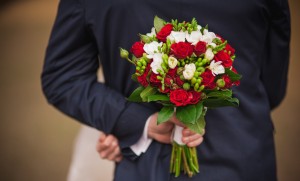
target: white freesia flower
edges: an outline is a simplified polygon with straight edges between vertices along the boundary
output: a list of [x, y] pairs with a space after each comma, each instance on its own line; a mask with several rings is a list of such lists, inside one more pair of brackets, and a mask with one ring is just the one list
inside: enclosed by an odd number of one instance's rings
[[196, 67], [194, 63], [189, 63], [191, 64], [186, 64], [184, 68], [183, 75], [186, 80], [188, 80], [192, 79], [196, 70]]
[[196, 45], [200, 40], [202, 36], [201, 32], [199, 31], [193, 31], [189, 34], [190, 33], [186, 32], [186, 40], [193, 45]]
[[153, 41], [153, 42], [145, 44], [143, 48], [147, 55], [147, 58], [152, 59], [154, 54], [158, 52], [158, 48], [162, 46], [163, 43], [161, 43], [163, 42], [159, 43], [155, 41]]
[[203, 34], [201, 38], [201, 41], [203, 41], [207, 43], [208, 44], [212, 43], [213, 39], [214, 39], [218, 36], [214, 35], [216, 34], [212, 32], [209, 32], [206, 28], [203, 32]]
[[175, 43], [181, 42], [185, 42], [186, 34], [185, 32], [181, 32], [171, 31], [170, 35], [166, 38], [169, 39], [170, 39], [171, 42], [174, 42], [175, 40]]
[[214, 43], [210, 43], [209, 45], [213, 47], [214, 49], [217, 45]]
[[155, 53], [153, 56], [153, 61], [150, 65], [150, 66], [152, 70], [155, 74], [158, 74], [157, 70], [163, 70], [161, 64], [163, 63], [162, 54], [160, 53]]
[[197, 25], [197, 30], [200, 31], [202, 27], [199, 25]]
[[154, 27], [152, 27], [151, 32], [152, 33], [147, 33], [146, 35], [150, 37], [156, 36], [156, 32]]
[[209, 61], [213, 59], [214, 57], [214, 53], [213, 53], [211, 48], [208, 48], [205, 53], [204, 59], [205, 58], [209, 60]]
[[168, 59], [168, 64], [171, 69], [173, 69], [177, 66], [178, 60], [174, 57], [170, 56]]
[[225, 69], [223, 65], [221, 65], [222, 62], [221, 61], [215, 62], [215, 60], [214, 60], [211, 62], [209, 67], [212, 72], [212, 74], [215, 76], [216, 75], [225, 73]]

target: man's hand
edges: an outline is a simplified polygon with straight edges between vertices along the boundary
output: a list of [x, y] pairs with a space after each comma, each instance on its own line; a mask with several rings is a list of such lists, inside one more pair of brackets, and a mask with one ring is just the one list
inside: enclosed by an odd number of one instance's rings
[[182, 134], [183, 135], [182, 140], [182, 142], [186, 144], [190, 147], [194, 147], [200, 145], [203, 141], [203, 135], [201, 135], [192, 131], [188, 128], [185, 127], [183, 123], [182, 123], [177, 119], [175, 115], [172, 116], [169, 121], [157, 125], [157, 119], [158, 113], [154, 113], [151, 117], [148, 127], [148, 135], [149, 137], [154, 139], [159, 142], [164, 143], [171, 143], [171, 139], [173, 128], [175, 124], [179, 126], [184, 127]]
[[102, 159], [106, 159], [111, 161], [120, 162], [122, 159], [122, 155], [120, 151], [120, 148], [118, 143], [118, 139], [112, 135], [106, 135], [103, 133], [102, 133], [99, 138], [97, 143], [96, 148], [99, 154]]

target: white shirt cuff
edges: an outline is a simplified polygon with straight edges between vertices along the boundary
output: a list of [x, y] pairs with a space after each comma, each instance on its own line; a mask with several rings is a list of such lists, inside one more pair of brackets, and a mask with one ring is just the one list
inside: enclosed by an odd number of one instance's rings
[[131, 150], [138, 156], [139, 156], [143, 153], [147, 151], [148, 148], [152, 142], [152, 139], [148, 137], [148, 126], [152, 116], [151, 116], [147, 119], [142, 136], [140, 138], [134, 145], [130, 146]]

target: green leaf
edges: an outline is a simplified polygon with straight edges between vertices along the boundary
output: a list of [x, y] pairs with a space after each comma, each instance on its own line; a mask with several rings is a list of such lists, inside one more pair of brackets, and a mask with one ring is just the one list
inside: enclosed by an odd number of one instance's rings
[[141, 86], [138, 87], [138, 88], [133, 91], [131, 95], [126, 99], [133, 102], [143, 102], [141, 96], [140, 97], [141, 92], [143, 92], [145, 88]]
[[149, 95], [148, 98], [148, 102], [155, 101], [169, 101], [170, 100], [168, 96], [165, 94], [156, 94], [154, 95]]
[[196, 120], [198, 120], [203, 113], [203, 102], [199, 102], [199, 103], [195, 105], [196, 109]]
[[230, 90], [223, 90], [219, 91], [214, 91], [207, 94], [207, 97], [219, 97], [223, 98], [221, 97], [227, 98], [231, 98], [232, 96], [232, 91]]
[[137, 77], [137, 75], [136, 74], [132, 74], [131, 79], [136, 82], [138, 82]]
[[225, 107], [226, 106], [238, 107], [239, 105], [239, 100], [236, 98], [208, 98], [204, 100], [203, 101], [203, 105], [209, 108]]
[[162, 108], [158, 114], [157, 123], [158, 124], [160, 124], [169, 120], [172, 116], [174, 112], [174, 107], [168, 106], [166, 106]]
[[154, 19], [154, 27], [157, 33], [161, 30], [164, 25], [165, 21], [157, 16], [155, 16]]
[[241, 75], [237, 74], [228, 68], [225, 68], [225, 72], [230, 78], [230, 80], [234, 82], [239, 80], [243, 77]]
[[140, 97], [141, 97], [143, 102], [147, 102], [148, 100], [148, 96], [155, 94], [157, 91], [154, 87], [148, 86], [140, 93]]
[[205, 121], [205, 117], [204, 119], [205, 114], [202, 114], [198, 120], [193, 124], [190, 123], [186, 124], [187, 127], [193, 131], [202, 135], [203, 135], [205, 128], [206, 123]]
[[158, 103], [162, 104], [164, 106], [174, 106], [174, 104], [170, 102], [166, 101], [158, 101]]
[[196, 106], [194, 105], [187, 105], [189, 106], [181, 107], [177, 107], [176, 112], [176, 116], [182, 123], [187, 124], [189, 123], [194, 124], [196, 121], [196, 117], [197, 113]]
[[150, 43], [151, 41], [151, 37], [150, 37], [146, 35], [141, 34], [139, 35], [142, 42], [146, 43]]

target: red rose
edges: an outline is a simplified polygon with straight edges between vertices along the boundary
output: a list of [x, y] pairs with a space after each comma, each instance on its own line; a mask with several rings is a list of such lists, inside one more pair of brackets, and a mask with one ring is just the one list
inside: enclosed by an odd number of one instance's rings
[[156, 74], [152, 72], [150, 76], [150, 84], [155, 87], [157, 87], [161, 86], [161, 81], [157, 79], [158, 74]]
[[166, 85], [170, 87], [172, 84], [172, 80], [173, 82], [172, 78], [168, 77], [167, 76], [164, 80], [165, 84]]
[[185, 82], [179, 78], [181, 77], [179, 76], [177, 76], [175, 80], [177, 85], [181, 87], [182, 87]]
[[232, 66], [232, 62], [233, 63], [229, 55], [227, 55], [229, 54], [223, 51], [218, 52], [216, 55], [215, 53], [214, 59], [217, 61], [221, 61], [224, 67], [228, 67], [227, 68]]
[[193, 51], [193, 47], [190, 43], [182, 42], [178, 42], [180, 43], [175, 43], [171, 45], [171, 51], [177, 58], [182, 59], [186, 58], [192, 55]]
[[134, 54], [135, 57], [139, 58], [143, 56], [144, 51], [143, 46], [144, 48], [144, 44], [140, 42], [135, 42], [132, 46], [130, 51]]
[[199, 41], [194, 48], [194, 51], [197, 56], [199, 56], [204, 53], [206, 52], [206, 42], [200, 41]]
[[225, 49], [228, 53], [230, 56], [234, 55], [235, 51], [235, 49], [233, 48], [227, 43], [225, 47]]
[[222, 77], [225, 83], [225, 84], [224, 88], [227, 89], [231, 87], [232, 85], [232, 81], [231, 81], [229, 76], [227, 75], [223, 75], [223, 77]]
[[211, 90], [216, 88], [216, 86], [217, 86], [215, 82], [212, 82], [206, 86], [207, 89], [211, 89]]
[[186, 91], [182, 89], [175, 89], [177, 90], [170, 91], [170, 101], [173, 103], [177, 106], [184, 106], [188, 104], [192, 98], [192, 94], [190, 94]]
[[159, 89], [159, 91], [162, 93], [169, 93], [170, 92], [170, 88], [165, 86], [164, 90], [163, 91], [161, 86]]
[[177, 74], [177, 67], [173, 68], [175, 69], [169, 69], [169, 72], [168, 70], [167, 76], [171, 76], [169, 77], [174, 78]]
[[167, 24], [157, 33], [156, 37], [157, 39], [163, 42], [166, 42], [167, 35], [168, 37], [173, 29], [173, 25], [171, 24]]
[[239, 86], [240, 84], [240, 80], [233, 82], [234, 85]]
[[[233, 82], [234, 85], [239, 86], [240, 84], [240, 80]], [[237, 70], [233, 67], [232, 68], [231, 70], [235, 73], [238, 74]]]
[[197, 104], [201, 99], [201, 93], [199, 92], [193, 91], [188, 92], [191, 94], [192, 94], [192, 98], [189, 103], [190, 104]]
[[147, 80], [147, 76], [150, 70], [150, 64], [148, 64], [146, 68], [144, 73], [142, 75], [137, 77], [138, 82], [142, 85], [142, 86], [147, 87], [149, 84]]
[[201, 74], [202, 80], [202, 84], [207, 87], [208, 86], [213, 83], [214, 83], [215, 76], [212, 74], [211, 70], [207, 69], [204, 73]]

